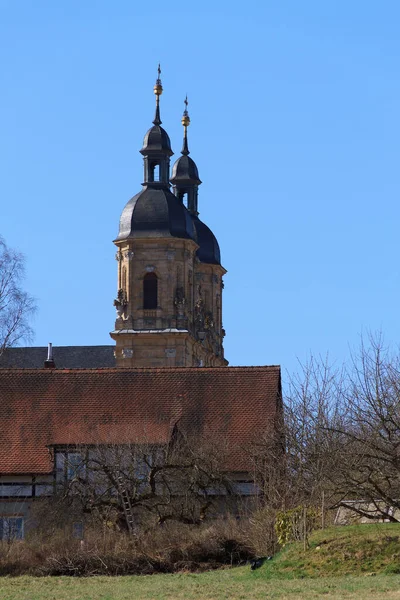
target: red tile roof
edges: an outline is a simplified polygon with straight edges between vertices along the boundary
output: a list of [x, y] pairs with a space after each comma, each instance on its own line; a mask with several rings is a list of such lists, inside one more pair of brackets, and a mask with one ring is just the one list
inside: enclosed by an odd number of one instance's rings
[[276, 366], [262, 367], [178, 368], [150, 369], [119, 369], [115, 368], [62, 370], [58, 369], [0, 369], [0, 474], [47, 473], [53, 469], [48, 445], [138, 442], [159, 443], [167, 441], [175, 424], [189, 431], [200, 434], [211, 433], [225, 439], [231, 453], [230, 468], [237, 471], [246, 470], [245, 454], [239, 450], [264, 432], [272, 429], [277, 414], [281, 409], [280, 386], [280, 368]]

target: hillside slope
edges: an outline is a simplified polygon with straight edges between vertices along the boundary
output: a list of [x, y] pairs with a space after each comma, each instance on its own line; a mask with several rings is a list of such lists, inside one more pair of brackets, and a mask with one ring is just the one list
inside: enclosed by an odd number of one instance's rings
[[260, 576], [268, 578], [287, 578], [352, 575], [381, 574], [400, 574], [400, 524], [367, 524], [332, 528], [316, 532], [310, 536], [308, 549], [304, 551], [303, 544], [299, 543], [290, 544], [259, 570]]

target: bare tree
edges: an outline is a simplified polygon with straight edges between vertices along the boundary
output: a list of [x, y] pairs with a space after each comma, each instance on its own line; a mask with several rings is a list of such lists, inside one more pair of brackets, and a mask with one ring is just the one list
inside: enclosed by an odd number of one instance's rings
[[122, 529], [132, 533], [137, 525], [148, 521], [161, 524], [172, 520], [187, 524], [198, 525], [206, 518], [221, 497], [225, 497], [232, 492], [229, 479], [222, 469], [224, 456], [220, 445], [210, 440], [175, 435], [171, 443], [164, 445], [138, 443], [118, 444], [105, 444], [93, 446], [71, 447], [58, 454], [58, 498], [68, 499], [76, 505], [80, 505], [82, 512], [98, 518], [103, 522], [115, 523]]
[[299, 506], [310, 506], [320, 505], [322, 497], [328, 500], [334, 496], [334, 491], [328, 474], [336, 468], [336, 450], [340, 435], [327, 429], [330, 424], [335, 422], [340, 413], [341, 393], [343, 374], [341, 370], [330, 367], [327, 359], [311, 359], [301, 367], [301, 372], [289, 379], [284, 397], [284, 411], [282, 423], [276, 423], [276, 430], [267, 433], [252, 446], [251, 450], [254, 472], [254, 477], [260, 491], [259, 498], [262, 504], [276, 511], [289, 510]]
[[381, 335], [369, 336], [368, 344], [362, 341], [358, 352], [354, 354], [349, 365], [338, 369], [332, 368], [327, 361], [312, 358], [302, 369], [302, 373], [291, 378], [288, 387], [285, 409], [286, 459], [285, 484], [285, 507], [289, 508], [301, 504], [320, 507], [322, 497], [330, 508], [343, 506], [354, 512], [371, 519], [385, 519], [396, 522], [400, 520], [400, 355], [385, 349]]
[[336, 471], [334, 481], [336, 491], [339, 496], [338, 504], [344, 506], [361, 515], [373, 519], [384, 519], [394, 522], [400, 522], [400, 356], [386, 348], [381, 335], [369, 336], [368, 346], [362, 341], [359, 351], [353, 358], [344, 395], [343, 410], [340, 422], [330, 424], [328, 430], [340, 434], [342, 441], [338, 454], [341, 468]]
[[0, 356], [5, 348], [13, 346], [21, 340], [27, 340], [31, 339], [33, 333], [29, 323], [30, 319], [36, 310], [36, 306], [33, 298], [20, 287], [25, 275], [25, 269], [24, 258], [22, 254], [8, 247], [0, 236]]
[[336, 493], [331, 481], [331, 474], [338, 469], [338, 449], [341, 443], [341, 436], [332, 425], [336, 425], [341, 416], [343, 407], [343, 389], [345, 377], [344, 370], [330, 365], [327, 357], [318, 359], [311, 357], [307, 363], [301, 366], [302, 372], [290, 378], [285, 399], [285, 427], [287, 458], [287, 494], [286, 499], [288, 508], [302, 504], [311, 505], [319, 505], [323, 496], [328, 500], [334, 498]]

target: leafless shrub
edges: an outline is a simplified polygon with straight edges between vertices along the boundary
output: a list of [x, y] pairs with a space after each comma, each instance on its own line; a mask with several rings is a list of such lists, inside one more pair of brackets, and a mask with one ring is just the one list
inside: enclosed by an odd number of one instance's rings
[[65, 527], [53, 532], [52, 538], [38, 530], [24, 542], [14, 542], [8, 545], [0, 544], [0, 574], [73, 575], [97, 575], [150, 574], [158, 572], [174, 572], [182, 570], [199, 571], [243, 563], [254, 556], [255, 550], [248, 541], [245, 531], [247, 526], [237, 523], [236, 519], [229, 519], [200, 526], [190, 526], [175, 522], [169, 522], [150, 531], [141, 530], [135, 537], [104, 527], [99, 529], [87, 528], [84, 542], [74, 539]]

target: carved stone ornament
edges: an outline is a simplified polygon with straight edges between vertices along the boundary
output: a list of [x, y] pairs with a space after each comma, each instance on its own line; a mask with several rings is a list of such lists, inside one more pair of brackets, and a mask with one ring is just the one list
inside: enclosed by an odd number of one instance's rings
[[128, 305], [128, 304], [126, 296], [126, 292], [121, 287], [118, 291], [116, 300], [115, 298], [113, 304], [116, 308], [117, 316], [118, 318], [122, 318], [125, 312]]
[[176, 355], [176, 349], [174, 348], [166, 348], [165, 350], [165, 354], [167, 358], [174, 358]]
[[122, 260], [122, 254], [120, 250], [118, 250], [115, 255], [115, 258], [118, 262]]
[[196, 330], [200, 330], [203, 329], [204, 323], [204, 304], [202, 298], [200, 298], [196, 301], [194, 309], [194, 321], [196, 329]]
[[134, 255], [134, 252], [132, 250], [128, 250], [124, 252], [124, 258], [129, 261], [133, 259]]
[[145, 268], [147, 272], [154, 272], [155, 270], [155, 266], [149, 265], [147, 265], [146, 268]]
[[123, 358], [132, 358], [133, 356], [133, 349], [131, 348], [123, 348], [122, 350], [122, 354]]
[[213, 274], [212, 277], [212, 282], [214, 283], [218, 283], [219, 279], [217, 275], [215, 274]]
[[213, 316], [211, 312], [207, 312], [205, 315], [204, 320], [204, 328], [207, 330], [214, 329], [214, 321]]
[[184, 288], [182, 287], [177, 287], [175, 296], [174, 301], [174, 305], [176, 306], [178, 314], [183, 314], [184, 308], [186, 301], [184, 293]]
[[173, 260], [175, 256], [176, 252], [175, 250], [168, 250], [166, 254], [168, 260]]

